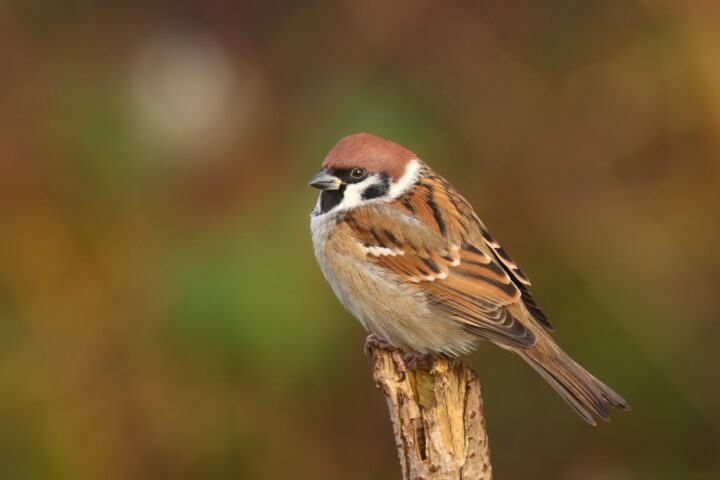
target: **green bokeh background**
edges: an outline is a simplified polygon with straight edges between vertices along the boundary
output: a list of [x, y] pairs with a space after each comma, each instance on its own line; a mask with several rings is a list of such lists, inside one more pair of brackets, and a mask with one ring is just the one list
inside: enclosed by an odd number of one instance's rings
[[628, 479], [714, 479], [720, 477], [720, 254], [720, 8], [712, 2], [671, 0], [507, 2], [431, 1], [191, 1], [10, 0], [0, 6], [0, 479], [394, 479], [400, 476], [384, 400], [372, 383], [370, 360], [361, 352], [365, 332], [338, 304], [314, 263], [307, 221], [317, 194], [305, 185], [329, 149], [344, 134], [369, 131], [406, 144], [457, 186], [534, 282], [535, 296], [557, 329], [556, 338], [577, 360], [623, 394], [634, 409], [597, 428], [586, 427], [522, 361], [486, 344], [469, 359], [482, 379], [495, 472], [499, 479], [623, 480]]

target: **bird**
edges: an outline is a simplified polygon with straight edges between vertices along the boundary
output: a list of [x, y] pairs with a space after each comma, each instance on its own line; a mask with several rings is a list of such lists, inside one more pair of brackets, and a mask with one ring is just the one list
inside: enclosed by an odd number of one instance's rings
[[592, 375], [560, 348], [551, 336], [552, 326], [531, 295], [529, 278], [489, 231], [468, 202], [454, 187], [409, 149], [393, 141], [368, 133], [355, 133], [342, 138], [328, 153], [309, 185], [321, 191], [311, 215], [310, 226], [315, 257], [324, 276], [341, 303], [369, 332], [367, 344], [424, 357], [435, 355], [456, 358], [471, 352], [484, 340], [517, 354], [545, 379], [581, 418], [591, 425], [597, 425], [594, 416], [608, 422], [610, 406], [629, 411], [630, 406], [619, 394]]

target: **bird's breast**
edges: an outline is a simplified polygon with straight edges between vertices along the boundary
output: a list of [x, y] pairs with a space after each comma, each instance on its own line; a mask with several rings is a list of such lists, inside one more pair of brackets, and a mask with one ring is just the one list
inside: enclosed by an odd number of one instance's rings
[[455, 322], [449, 322], [431, 306], [423, 293], [400, 279], [397, 275], [377, 265], [369, 260], [366, 252], [347, 226], [336, 218], [313, 217], [311, 225], [315, 255], [323, 273], [335, 294], [348, 311], [363, 324], [366, 329], [381, 336], [392, 344], [410, 351], [455, 353], [468, 350], [471, 346], [470, 336], [460, 329]]

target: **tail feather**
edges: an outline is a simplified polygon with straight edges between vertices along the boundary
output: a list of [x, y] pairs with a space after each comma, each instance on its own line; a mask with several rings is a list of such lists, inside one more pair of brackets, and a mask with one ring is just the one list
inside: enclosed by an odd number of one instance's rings
[[519, 350], [518, 353], [549, 383], [583, 420], [592, 425], [596, 425], [593, 413], [605, 421], [609, 421], [609, 405], [624, 410], [630, 410], [629, 404], [617, 393], [588, 372], [554, 344], [544, 345], [542, 342], [534, 347], [526, 350]]

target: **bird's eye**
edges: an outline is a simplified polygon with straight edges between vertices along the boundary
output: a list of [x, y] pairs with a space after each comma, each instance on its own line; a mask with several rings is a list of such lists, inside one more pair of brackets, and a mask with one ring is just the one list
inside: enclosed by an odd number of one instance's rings
[[366, 169], [362, 168], [353, 168], [350, 173], [351, 178], [355, 179], [359, 179], [363, 178], [366, 174], [367, 173]]

